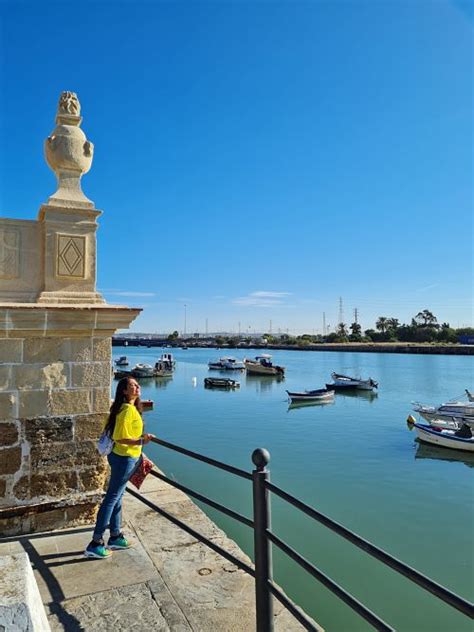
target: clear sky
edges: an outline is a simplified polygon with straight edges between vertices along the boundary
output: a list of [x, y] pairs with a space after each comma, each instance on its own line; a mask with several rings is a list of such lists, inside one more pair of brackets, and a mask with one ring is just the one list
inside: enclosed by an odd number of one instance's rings
[[98, 232], [98, 288], [109, 302], [144, 307], [132, 329], [152, 332], [183, 331], [186, 312], [186, 332], [213, 331], [261, 331], [270, 329], [300, 333], [322, 332], [323, 311], [331, 328], [337, 324], [342, 296], [344, 321], [351, 324], [355, 307], [363, 328], [373, 327], [378, 316], [396, 317], [405, 323], [425, 307], [453, 326], [473, 325], [473, 12], [470, 2], [441, 0], [269, 2], [61, 2], [0, 0], [0, 111], [1, 129], [0, 214], [9, 217], [34, 219], [41, 204], [55, 191], [55, 178], [43, 159], [43, 140], [52, 132], [58, 96], [63, 89], [76, 92], [81, 102], [84, 132], [95, 145], [94, 165], [82, 181], [84, 193], [103, 211]]

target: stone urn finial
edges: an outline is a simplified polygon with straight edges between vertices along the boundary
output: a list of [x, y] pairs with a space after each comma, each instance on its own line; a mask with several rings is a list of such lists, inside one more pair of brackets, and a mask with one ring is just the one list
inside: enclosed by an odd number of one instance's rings
[[82, 175], [90, 170], [93, 156], [93, 145], [86, 137], [80, 126], [82, 119], [80, 115], [80, 104], [75, 92], [64, 91], [60, 96], [56, 118], [56, 127], [50, 136], [45, 140], [45, 158], [50, 168], [55, 172], [58, 182], [58, 189], [50, 198], [48, 203], [61, 206], [85, 206], [90, 207], [95, 205], [82, 193], [80, 181]]

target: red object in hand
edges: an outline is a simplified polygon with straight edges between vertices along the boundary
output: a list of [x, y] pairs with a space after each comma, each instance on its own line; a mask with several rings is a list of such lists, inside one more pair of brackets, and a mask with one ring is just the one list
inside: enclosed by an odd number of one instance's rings
[[143, 454], [138, 466], [131, 476], [130, 475], [129, 481], [138, 489], [140, 488], [144, 480], [155, 464]]

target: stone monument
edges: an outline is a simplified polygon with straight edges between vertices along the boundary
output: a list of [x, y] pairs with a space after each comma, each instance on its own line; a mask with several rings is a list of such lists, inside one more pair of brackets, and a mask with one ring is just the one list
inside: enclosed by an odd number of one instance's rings
[[81, 177], [91, 169], [94, 148], [81, 129], [80, 105], [75, 93], [63, 92], [59, 100], [55, 129], [45, 142], [45, 159], [57, 177], [57, 190], [40, 209], [37, 220], [20, 220], [0, 218], [0, 535], [25, 533], [93, 521], [106, 473], [105, 460], [97, 454], [95, 442], [109, 410], [111, 382], [111, 336], [118, 329], [127, 328], [141, 311], [123, 306], [108, 305], [96, 290], [96, 242], [97, 218], [102, 214], [81, 190]]

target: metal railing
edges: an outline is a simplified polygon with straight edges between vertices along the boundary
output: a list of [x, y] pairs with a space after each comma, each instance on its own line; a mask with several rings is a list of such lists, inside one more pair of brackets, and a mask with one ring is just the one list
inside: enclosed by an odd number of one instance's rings
[[474, 605], [361, 537], [340, 524], [271, 483], [267, 468], [270, 458], [268, 451], [260, 448], [253, 451], [252, 460], [256, 468], [250, 473], [157, 438], [152, 438], [154, 443], [248, 480], [252, 480], [253, 502], [253, 520], [246, 517], [173, 480], [154, 470], [149, 473], [254, 530], [254, 569], [244, 562], [134, 490], [127, 488], [127, 492], [253, 577], [255, 581], [256, 613], [256, 632], [273, 632], [273, 596], [277, 598], [308, 631], [320, 632], [320, 628], [298, 607], [291, 601], [273, 581], [272, 544], [276, 546], [321, 583], [377, 630], [388, 632], [394, 629], [275, 534], [271, 531], [271, 512], [270, 493], [273, 493], [314, 520], [346, 539], [370, 555], [470, 618], [474, 619]]

